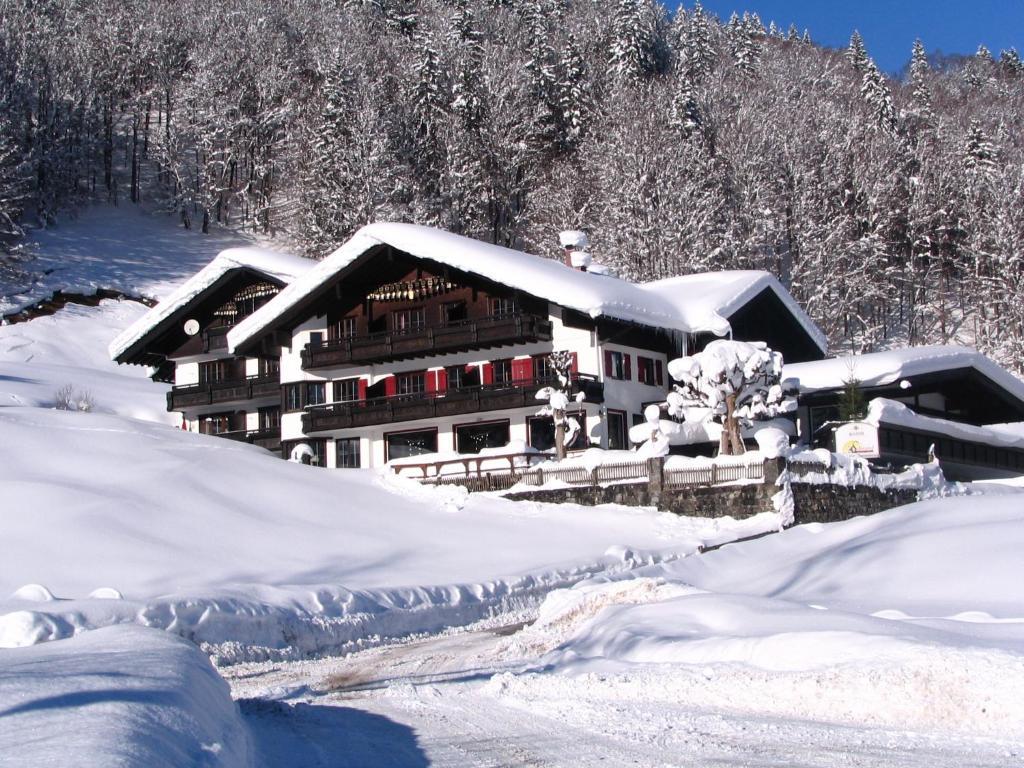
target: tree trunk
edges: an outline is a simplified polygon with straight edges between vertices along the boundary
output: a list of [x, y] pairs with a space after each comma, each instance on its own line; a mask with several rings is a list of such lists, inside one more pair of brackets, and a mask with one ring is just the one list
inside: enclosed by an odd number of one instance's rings
[[565, 412], [560, 410], [554, 412], [555, 434], [555, 440], [556, 454], [559, 461], [566, 457], [565, 436]]
[[740, 455], [745, 453], [745, 447], [743, 443], [738, 421], [735, 416], [736, 402], [736, 395], [727, 395], [726, 402], [727, 412], [720, 441], [719, 453], [726, 455]]

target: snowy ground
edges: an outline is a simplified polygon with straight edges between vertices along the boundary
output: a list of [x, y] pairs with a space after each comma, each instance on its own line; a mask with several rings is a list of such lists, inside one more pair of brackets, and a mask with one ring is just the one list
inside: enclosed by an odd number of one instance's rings
[[[51, 316], [0, 329], [0, 765], [74, 764], [95, 765], [922, 765], [1018, 765], [1024, 752], [1024, 595], [1020, 573], [1024, 506], [1014, 494], [944, 499], [842, 524], [804, 527], [696, 557], [700, 545], [750, 533], [750, 523], [685, 519], [642, 509], [524, 503], [356, 472], [331, 472], [282, 462], [254, 447], [174, 430], [164, 410], [164, 387], [105, 359], [108, 341], [145, 310], [131, 302], [108, 301], [96, 307], [70, 306]], [[39, 234], [38, 266], [74, 255], [76, 262], [25, 287], [1, 285], [6, 308], [55, 288], [111, 287], [159, 296], [235, 239], [185, 233], [167, 221], [97, 207], [63, 228]], [[66, 383], [93, 396], [92, 413], [52, 410], [55, 392]], [[238, 706], [189, 639], [220, 662]], [[346, 657], [290, 660], [345, 649]]]
[[77, 216], [44, 230], [33, 233], [21, 261], [0, 272], [0, 316], [14, 313], [59, 291], [92, 294], [99, 288], [119, 291], [131, 296], [160, 298], [211, 260], [223, 249], [252, 243], [252, 238], [215, 228], [207, 235], [184, 229], [170, 216], [149, 212], [132, 205], [118, 207], [95, 205], [83, 207]]
[[[929, 502], [846, 523], [798, 527], [778, 536], [726, 547], [714, 553], [643, 569], [613, 581], [598, 580], [550, 595], [533, 626], [479, 629], [335, 659], [288, 664], [243, 665], [225, 671], [247, 719], [256, 725], [258, 751], [269, 765], [303, 739], [332, 746], [331, 752], [304, 752], [305, 765], [340, 766], [369, 764], [378, 755], [382, 765], [696, 765], [1013, 766], [1024, 756], [1024, 624], [1019, 564], [1024, 508], [1013, 496]], [[346, 736], [342, 727], [349, 722], [362, 726]]]

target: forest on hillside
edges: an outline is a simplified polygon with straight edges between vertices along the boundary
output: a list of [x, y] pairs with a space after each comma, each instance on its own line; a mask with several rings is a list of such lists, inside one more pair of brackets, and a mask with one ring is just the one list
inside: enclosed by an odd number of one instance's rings
[[151, 203], [176, 213], [184, 225], [204, 230], [215, 221], [274, 234], [313, 256], [323, 256], [369, 220], [414, 221], [554, 257], [559, 229], [586, 228], [597, 257], [634, 281], [714, 269], [755, 268], [774, 272], [827, 332], [836, 350], [866, 351], [897, 343], [972, 342], [1021, 374], [1024, 364], [1024, 68], [1016, 51], [986, 51], [942, 67], [930, 64], [925, 41], [916, 43], [900, 81], [880, 73], [858, 35], [844, 52], [818, 47], [807, 33], [767, 26], [753, 14], [720, 21], [698, 7], [672, 14], [652, 0], [156, 0], [0, 0], [0, 233], [7, 242], [90, 199]]

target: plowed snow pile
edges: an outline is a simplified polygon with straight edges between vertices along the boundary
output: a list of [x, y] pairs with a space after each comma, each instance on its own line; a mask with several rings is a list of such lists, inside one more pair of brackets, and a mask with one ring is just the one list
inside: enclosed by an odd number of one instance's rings
[[1024, 543], [1024, 506], [1019, 495], [938, 499], [839, 524], [801, 526], [774, 537], [736, 545], [702, 556], [640, 569], [627, 579], [586, 583], [548, 596], [536, 624], [516, 637], [518, 648], [540, 654], [542, 666], [555, 672], [496, 675], [490, 690], [505, 701], [570, 719], [585, 717], [586, 706], [566, 708], [565, 703], [685, 702], [703, 708], [866, 725], [947, 731], [1024, 740], [1024, 588], [1020, 556]]

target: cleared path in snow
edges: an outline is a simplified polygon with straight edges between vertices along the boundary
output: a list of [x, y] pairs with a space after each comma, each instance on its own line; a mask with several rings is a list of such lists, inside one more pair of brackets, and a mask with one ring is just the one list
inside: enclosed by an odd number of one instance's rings
[[[712, 711], [679, 703], [643, 703], [580, 698], [578, 688], [560, 700], [556, 684], [540, 700], [530, 701], [507, 694], [493, 674], [527, 668], [533, 663], [516, 655], [515, 625], [438, 636], [401, 645], [377, 648], [340, 658], [282, 664], [240, 665], [223, 670], [251, 726], [264, 766], [570, 766], [648, 765], [711, 766], [905, 766], [927, 768], [1010, 765], [1016, 758], [1012, 745], [995, 740], [769, 717]], [[742, 688], [737, 688], [737, 709], [742, 710]]]

